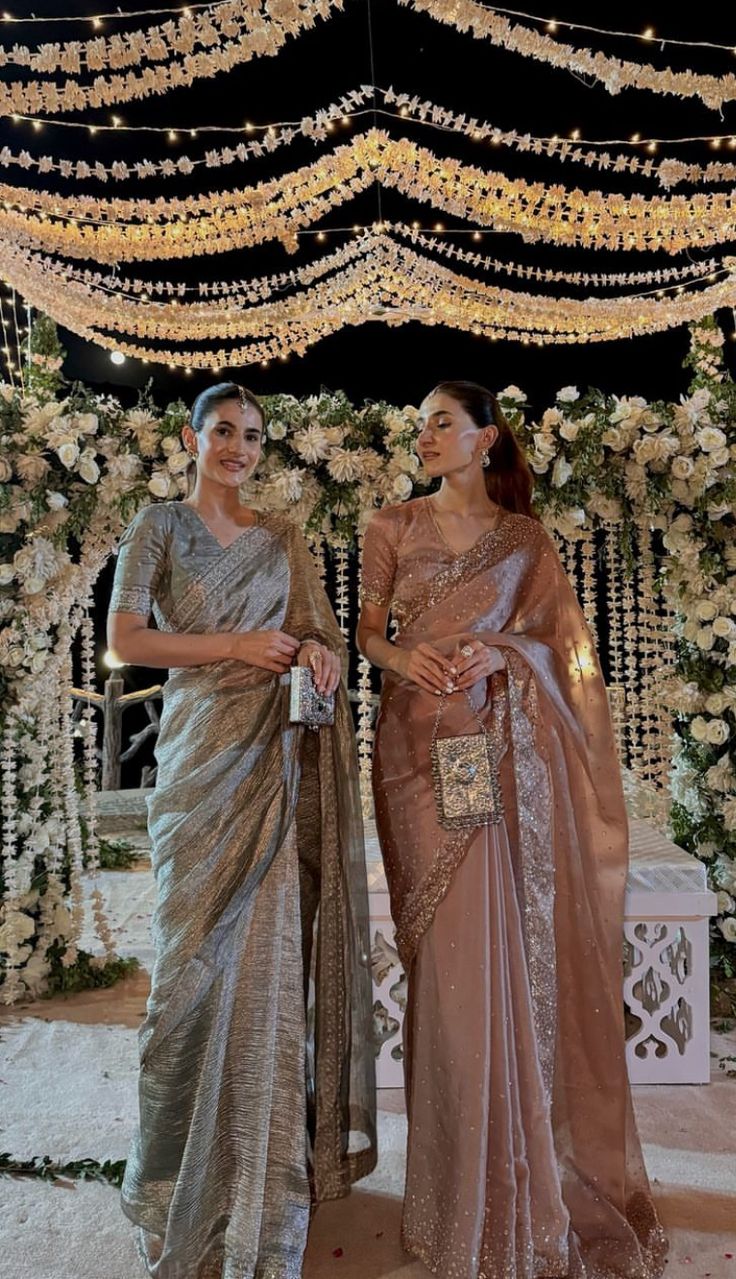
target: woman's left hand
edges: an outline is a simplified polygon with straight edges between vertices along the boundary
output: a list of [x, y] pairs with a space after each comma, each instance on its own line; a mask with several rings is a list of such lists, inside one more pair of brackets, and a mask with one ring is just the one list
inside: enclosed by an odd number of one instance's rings
[[[479, 641], [470, 641], [458, 648], [453, 657], [453, 663], [457, 672], [454, 683], [456, 691], [461, 691], [471, 687], [482, 678], [487, 678], [495, 672], [503, 669], [505, 665], [503, 657], [499, 650], [485, 645]], [[462, 652], [466, 649], [473, 650], [470, 652]]]
[[339, 657], [331, 652], [327, 647], [315, 641], [309, 640], [302, 643], [297, 656], [297, 665], [302, 666], [307, 666], [312, 669], [316, 690], [322, 694], [330, 694], [335, 692], [339, 685], [341, 677], [341, 665]]

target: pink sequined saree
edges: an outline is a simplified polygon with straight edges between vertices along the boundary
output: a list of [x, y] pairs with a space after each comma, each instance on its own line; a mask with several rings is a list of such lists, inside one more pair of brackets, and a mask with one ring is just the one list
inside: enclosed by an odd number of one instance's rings
[[[627, 854], [627, 821], [605, 690], [591, 636], [550, 538], [537, 520], [509, 514], [467, 552], [456, 555], [444, 541], [425, 498], [377, 512], [365, 536], [363, 598], [392, 608], [399, 646], [429, 642], [448, 655], [471, 636], [500, 650], [505, 668], [472, 689], [474, 704], [497, 741], [504, 815], [499, 823], [454, 832], [438, 825], [429, 753], [438, 699], [391, 673], [385, 673], [374, 760], [376, 819], [389, 883], [398, 946], [409, 980], [405, 1051], [409, 1138], [403, 1236], [405, 1247], [441, 1279], [654, 1279], [664, 1268], [665, 1242], [654, 1211], [635, 1126], [625, 1064], [622, 992], [622, 923]], [[477, 732], [466, 698], [451, 696], [440, 729], [442, 735]]]

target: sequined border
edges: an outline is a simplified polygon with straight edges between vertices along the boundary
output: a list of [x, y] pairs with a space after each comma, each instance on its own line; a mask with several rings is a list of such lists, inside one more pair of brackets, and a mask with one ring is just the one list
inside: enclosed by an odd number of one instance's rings
[[[552, 794], [547, 762], [537, 751], [533, 724], [537, 719], [537, 696], [534, 676], [518, 654], [509, 649], [505, 655], [510, 678], [508, 682], [512, 752], [519, 829], [520, 861], [523, 890], [523, 917], [534, 1020], [543, 1081], [548, 1102], [551, 1098], [554, 1075], [557, 1022], [557, 994], [556, 943], [554, 921], [555, 871], [552, 838]], [[531, 720], [525, 712], [525, 699]]]
[[147, 616], [150, 614], [152, 605], [152, 596], [150, 587], [136, 586], [125, 587], [121, 586], [114, 588], [110, 599], [109, 612], [126, 612], [139, 614]]
[[406, 600], [393, 600], [393, 614], [402, 627], [408, 626], [424, 612], [447, 599], [448, 595], [467, 583], [482, 570], [489, 567], [491, 549], [501, 558], [520, 541], [528, 524], [534, 522], [508, 513], [497, 527], [488, 531], [466, 552], [458, 556], [453, 563], [429, 581], [423, 584], [412, 597]]

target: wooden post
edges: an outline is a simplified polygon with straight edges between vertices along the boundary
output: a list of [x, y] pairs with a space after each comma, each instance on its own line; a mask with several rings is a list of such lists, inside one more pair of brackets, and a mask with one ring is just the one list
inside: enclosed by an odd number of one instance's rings
[[121, 676], [113, 671], [106, 680], [104, 686], [104, 723], [101, 790], [119, 790], [121, 778], [122, 717], [123, 707], [120, 700], [123, 694], [124, 682]]

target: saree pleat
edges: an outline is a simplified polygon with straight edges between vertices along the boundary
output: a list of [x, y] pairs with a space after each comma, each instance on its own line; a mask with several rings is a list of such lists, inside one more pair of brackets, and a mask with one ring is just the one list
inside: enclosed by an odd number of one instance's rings
[[[146, 1019], [141, 1029], [140, 1126], [125, 1170], [123, 1210], [140, 1228], [141, 1250], [149, 1273], [157, 1279], [299, 1279], [312, 1200], [340, 1195], [375, 1164], [374, 1080], [369, 1040], [370, 1004], [365, 867], [357, 800], [357, 768], [346, 694], [340, 691], [335, 728], [312, 735], [288, 722], [286, 682], [233, 661], [170, 671], [156, 752], [159, 771], [148, 814], [158, 898], [152, 925], [156, 955]], [[111, 609], [154, 613], [159, 628], [180, 632], [282, 628], [301, 638], [317, 638], [345, 656], [340, 635], [303, 539], [286, 521], [265, 518], [223, 550], [189, 508], [169, 503], [142, 512], [123, 541]]]
[[[625, 1064], [622, 987], [622, 929], [628, 829], [606, 695], [592, 639], [551, 540], [537, 521], [509, 514], [465, 554], [455, 554], [442, 542], [423, 498], [379, 513], [367, 530], [363, 573], [365, 598], [390, 608], [399, 625], [398, 646], [429, 642], [446, 655], [473, 638], [498, 651], [504, 668], [471, 689], [473, 704], [497, 747], [504, 810], [501, 822], [452, 832], [438, 825], [429, 753], [437, 700], [391, 672], [384, 675], [374, 761], [376, 819], [389, 884], [399, 952], [408, 975], [409, 1001], [404, 1029], [409, 1139], [403, 1237], [406, 1249], [443, 1279], [657, 1279], [665, 1264], [666, 1244], [654, 1210], [636, 1131]], [[464, 696], [449, 697], [441, 735], [477, 731]]]

